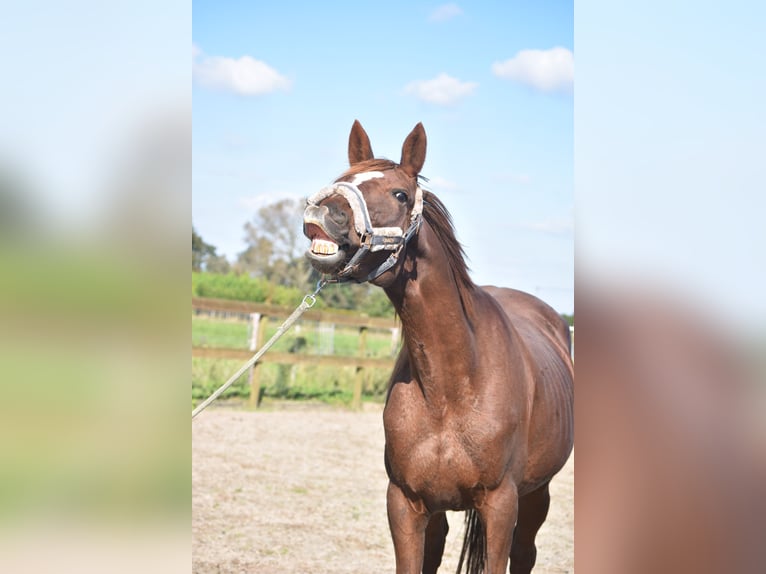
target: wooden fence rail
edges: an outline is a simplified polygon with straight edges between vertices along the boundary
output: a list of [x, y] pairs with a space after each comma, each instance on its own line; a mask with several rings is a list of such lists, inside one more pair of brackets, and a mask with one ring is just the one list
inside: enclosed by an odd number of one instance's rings
[[[259, 313], [268, 317], [281, 318], [287, 318], [294, 309], [274, 305], [210, 298], [192, 297], [192, 309], [208, 311], [246, 314]], [[308, 309], [302, 316], [300, 320], [309, 321], [317, 321], [339, 325], [386, 329], [397, 328], [397, 324], [393, 319], [372, 317], [350, 313], [343, 313], [312, 309]]]
[[[365, 368], [383, 368], [392, 369], [395, 361], [393, 357], [374, 358], [366, 357], [367, 331], [371, 328], [385, 330], [392, 330], [392, 337], [398, 332], [399, 327], [393, 319], [377, 318], [311, 309], [302, 314], [301, 320], [359, 328], [359, 344], [356, 356], [345, 356], [276, 352], [269, 352], [249, 370], [250, 405], [257, 408], [260, 403], [261, 388], [259, 367], [262, 363], [299, 364], [346, 367], [352, 366], [356, 369], [354, 381], [352, 408], [360, 408], [364, 380]], [[248, 360], [265, 341], [265, 331], [269, 318], [282, 319], [286, 318], [292, 313], [292, 309], [264, 304], [210, 298], [192, 297], [192, 310], [246, 314], [250, 317], [252, 328], [249, 349], [216, 348], [197, 346], [192, 347], [192, 357], [225, 358]]]

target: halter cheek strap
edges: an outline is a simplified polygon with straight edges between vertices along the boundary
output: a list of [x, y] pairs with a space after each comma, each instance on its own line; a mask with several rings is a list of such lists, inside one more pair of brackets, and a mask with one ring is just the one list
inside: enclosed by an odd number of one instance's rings
[[[395, 265], [404, 246], [418, 231], [422, 217], [423, 203], [423, 193], [420, 187], [416, 188], [415, 200], [410, 216], [410, 224], [405, 232], [399, 227], [373, 227], [370, 218], [365, 199], [360, 189], [354, 183], [346, 182], [337, 182], [329, 186], [323, 188], [307, 200], [308, 205], [318, 206], [321, 201], [333, 195], [340, 195], [345, 198], [352, 210], [354, 221], [354, 226], [361, 239], [361, 246], [344, 268], [337, 275], [337, 282], [353, 280], [361, 283], [373, 280]], [[356, 279], [350, 276], [359, 268], [367, 253], [385, 250], [394, 251], [385, 261], [375, 268], [362, 280]]]

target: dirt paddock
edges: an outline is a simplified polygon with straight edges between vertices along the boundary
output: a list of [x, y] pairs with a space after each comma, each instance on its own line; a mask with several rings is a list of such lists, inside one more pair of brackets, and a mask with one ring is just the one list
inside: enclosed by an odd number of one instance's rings
[[[386, 519], [385, 496], [387, 481], [383, 463], [384, 442], [380, 407], [368, 407], [363, 413], [301, 405], [284, 408], [254, 412], [211, 407], [192, 422], [192, 561], [194, 573], [339, 573], [394, 572], [394, 556]], [[549, 517], [539, 533], [536, 573], [573, 573], [573, 457], [568, 464], [551, 483], [552, 502]], [[449, 513], [450, 530], [441, 571], [455, 572], [463, 534], [463, 513]]]

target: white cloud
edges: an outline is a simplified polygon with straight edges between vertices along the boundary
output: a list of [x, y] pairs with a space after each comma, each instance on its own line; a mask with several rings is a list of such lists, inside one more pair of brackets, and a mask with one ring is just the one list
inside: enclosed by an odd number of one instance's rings
[[198, 46], [192, 44], [193, 66], [193, 77], [198, 84], [209, 88], [250, 96], [260, 95], [280, 90], [288, 90], [291, 86], [291, 82], [267, 64], [248, 56], [243, 56], [237, 59], [204, 55]]
[[432, 189], [437, 191], [441, 190], [446, 191], [454, 191], [459, 190], [459, 185], [455, 182], [439, 176], [436, 176], [429, 179], [426, 186], [428, 189]]
[[525, 173], [505, 173], [501, 174], [494, 178], [498, 182], [506, 184], [509, 183], [521, 185], [526, 185], [531, 184], [532, 178], [529, 174]]
[[512, 178], [514, 182], [522, 185], [526, 185], [530, 183], [531, 182], [531, 178], [532, 177], [527, 174], [522, 173], [520, 174], [516, 174], [512, 175]]
[[574, 82], [574, 57], [571, 51], [562, 47], [555, 47], [548, 50], [521, 50], [514, 57], [503, 62], [495, 62], [492, 66], [492, 72], [499, 77], [513, 80], [545, 92], [558, 92], [571, 93]]
[[428, 21], [437, 22], [445, 21], [463, 14], [463, 10], [455, 3], [447, 3], [439, 6], [430, 13]]
[[501, 172], [492, 174], [492, 181], [496, 183], [505, 185], [510, 184], [526, 186], [530, 184], [533, 180], [532, 176], [527, 173], [510, 171]]
[[478, 84], [474, 82], [463, 82], [444, 73], [442, 73], [435, 78], [428, 80], [422, 80], [414, 81], [404, 87], [404, 92], [427, 102], [442, 105], [450, 105], [467, 96], [471, 95], [475, 90]]
[[303, 198], [293, 192], [281, 191], [273, 191], [257, 194], [259, 195], [240, 197], [238, 199], [238, 205], [249, 211], [256, 212], [261, 208], [278, 202], [285, 199], [297, 201]]
[[574, 231], [574, 221], [572, 217], [555, 217], [540, 221], [523, 223], [521, 226], [526, 229], [532, 230], [554, 235], [571, 235]]

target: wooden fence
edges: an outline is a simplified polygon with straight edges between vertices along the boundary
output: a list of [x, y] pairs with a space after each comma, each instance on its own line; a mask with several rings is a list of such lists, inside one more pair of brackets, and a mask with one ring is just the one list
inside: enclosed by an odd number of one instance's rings
[[[249, 375], [250, 395], [249, 402], [255, 409], [259, 405], [261, 390], [259, 367], [263, 363], [320, 365], [325, 366], [356, 367], [352, 403], [353, 408], [360, 408], [364, 379], [364, 368], [393, 368], [395, 357], [372, 358], [366, 356], [367, 348], [367, 333], [369, 329], [391, 330], [393, 338], [400, 330], [394, 319], [377, 318], [311, 309], [302, 314], [301, 321], [311, 321], [357, 328], [359, 333], [359, 343], [356, 356], [343, 356], [324, 354], [289, 353], [269, 351], [250, 370]], [[220, 299], [192, 297], [192, 310], [249, 316], [252, 326], [249, 349], [192, 346], [192, 357], [241, 359], [244, 363], [266, 341], [265, 333], [269, 318], [284, 320], [292, 313], [292, 309], [272, 305]]]

